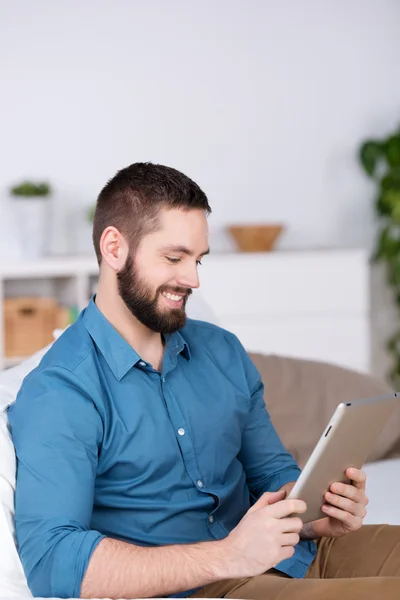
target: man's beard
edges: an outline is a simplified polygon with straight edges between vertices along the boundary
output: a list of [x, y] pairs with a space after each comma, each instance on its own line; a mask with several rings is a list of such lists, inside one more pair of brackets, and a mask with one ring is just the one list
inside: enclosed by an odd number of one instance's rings
[[[134, 264], [132, 257], [128, 255], [124, 269], [117, 273], [118, 290], [121, 298], [129, 310], [140, 322], [151, 330], [158, 333], [172, 333], [178, 330], [184, 326], [186, 322], [186, 315], [185, 308], [187, 300], [192, 291], [190, 288], [173, 288], [166, 286], [160, 286], [154, 294], [149, 286], [138, 273], [137, 268]], [[183, 296], [183, 303], [181, 307], [177, 308], [170, 308], [166, 307], [161, 311], [158, 306], [159, 297], [163, 291]]]

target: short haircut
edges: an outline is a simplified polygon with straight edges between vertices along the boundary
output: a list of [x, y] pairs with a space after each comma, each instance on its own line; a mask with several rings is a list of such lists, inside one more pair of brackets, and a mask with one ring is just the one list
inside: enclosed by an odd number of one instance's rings
[[98, 196], [93, 221], [93, 242], [98, 262], [101, 263], [100, 239], [104, 230], [109, 226], [115, 226], [128, 242], [131, 252], [136, 249], [144, 235], [156, 230], [159, 226], [158, 217], [160, 210], [164, 208], [203, 209], [208, 216], [211, 211], [206, 195], [197, 184], [184, 174], [173, 168], [161, 165], [149, 163], [135, 163], [117, 172], [113, 178], [109, 180]]

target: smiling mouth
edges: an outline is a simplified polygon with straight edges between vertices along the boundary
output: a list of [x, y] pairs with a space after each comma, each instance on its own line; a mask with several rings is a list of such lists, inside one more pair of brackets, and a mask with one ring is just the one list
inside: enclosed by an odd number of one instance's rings
[[174, 294], [167, 292], [162, 292], [162, 295], [168, 299], [177, 303], [178, 303], [187, 295], [182, 295]]
[[161, 292], [161, 296], [165, 299], [163, 300], [164, 304], [172, 310], [183, 310], [186, 302], [186, 300], [190, 293], [179, 294], [163, 291], [165, 292]]

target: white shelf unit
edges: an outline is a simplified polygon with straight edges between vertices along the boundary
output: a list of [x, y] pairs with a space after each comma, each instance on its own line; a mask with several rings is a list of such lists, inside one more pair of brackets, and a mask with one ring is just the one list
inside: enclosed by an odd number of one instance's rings
[[328, 362], [365, 372], [370, 372], [370, 272], [368, 251], [361, 249], [320, 249], [322, 250], [286, 251], [253, 254], [249, 253], [217, 254], [205, 258], [200, 274], [202, 296], [211, 305], [217, 323], [236, 334], [248, 351], [275, 354]]
[[[356, 249], [337, 249], [337, 250], [283, 251], [268, 253], [216, 253], [205, 258], [203, 266], [199, 269], [201, 287], [188, 302], [188, 315], [213, 321], [236, 334], [247, 350], [326, 361], [363, 371], [370, 371], [370, 328], [369, 263], [367, 251]], [[79, 311], [86, 306], [98, 276], [98, 266], [94, 257], [68, 257], [9, 263], [0, 265], [0, 310], [3, 315], [3, 298], [7, 295], [27, 295], [28, 283], [34, 281], [59, 301], [69, 305], [75, 304]], [[8, 359], [3, 356], [4, 340], [3, 317], [0, 321], [0, 369], [17, 363], [24, 357]], [[203, 301], [211, 308], [199, 312]]]
[[86, 306], [91, 293], [92, 283], [96, 280], [98, 273], [98, 266], [95, 258], [89, 257], [53, 257], [37, 260], [0, 262], [0, 369], [12, 366], [20, 362], [26, 357], [5, 357], [4, 352], [4, 336], [3, 299], [9, 295], [34, 295], [38, 296], [53, 295], [61, 302], [70, 305], [76, 305], [79, 311]]

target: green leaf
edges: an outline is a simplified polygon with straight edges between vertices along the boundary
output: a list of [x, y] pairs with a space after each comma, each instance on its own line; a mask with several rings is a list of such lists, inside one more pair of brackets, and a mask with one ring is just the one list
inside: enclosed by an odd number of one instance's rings
[[400, 285], [400, 266], [398, 265], [393, 265], [393, 266], [390, 270], [390, 276], [389, 280], [392, 286], [395, 287], [399, 287]]
[[41, 182], [37, 183], [30, 181], [25, 181], [20, 184], [11, 188], [10, 193], [15, 196], [26, 197], [42, 197], [49, 196], [52, 190], [49, 184], [45, 182]]
[[393, 222], [394, 222], [398, 225], [400, 225], [400, 192], [392, 192], [392, 214]]
[[387, 238], [389, 234], [389, 227], [387, 226], [381, 230], [377, 243], [375, 252], [373, 256], [373, 260], [377, 261], [381, 259], [385, 254], [385, 243]]
[[384, 145], [384, 149], [387, 160], [389, 165], [393, 167], [400, 166], [400, 135], [398, 134], [392, 136], [387, 139]]
[[386, 217], [391, 215], [391, 208], [390, 203], [388, 204], [385, 199], [384, 194], [381, 194], [378, 198], [376, 202], [375, 207], [376, 212], [379, 217]]
[[397, 225], [400, 224], [400, 190], [389, 189], [387, 190], [383, 190], [380, 197], [376, 207], [380, 216], [387, 216], [391, 218], [392, 223]]
[[380, 161], [384, 156], [384, 149], [379, 141], [370, 140], [364, 143], [361, 147], [359, 151], [359, 159], [362, 166], [367, 174], [373, 177], [376, 171], [377, 166]]
[[400, 240], [394, 234], [390, 226], [388, 225], [382, 229], [378, 239], [376, 255], [377, 259], [386, 258], [389, 269], [393, 272], [393, 270], [397, 269], [397, 264], [398, 262], [400, 267]]
[[399, 165], [391, 168], [381, 179], [380, 182], [381, 187], [386, 190], [400, 190], [400, 169]]

